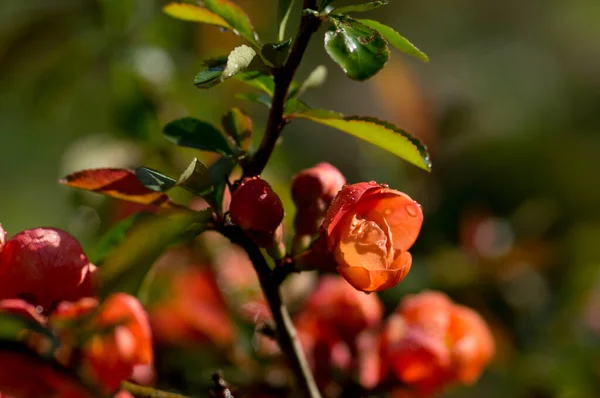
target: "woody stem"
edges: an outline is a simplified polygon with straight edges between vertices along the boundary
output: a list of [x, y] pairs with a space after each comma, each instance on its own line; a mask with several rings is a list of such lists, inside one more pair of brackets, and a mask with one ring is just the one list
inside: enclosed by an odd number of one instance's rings
[[[312, 14], [307, 14], [302, 16], [299, 33], [295, 39], [288, 58], [284, 65], [273, 70], [273, 74], [275, 87], [265, 133], [258, 149], [244, 168], [243, 177], [251, 177], [261, 174], [268, 162], [280, 136], [281, 132], [286, 124], [284, 116], [285, 106], [287, 100], [289, 88], [302, 59], [311, 37], [318, 29], [321, 24], [321, 18]], [[316, 0], [304, 0], [304, 9], [317, 9]]]

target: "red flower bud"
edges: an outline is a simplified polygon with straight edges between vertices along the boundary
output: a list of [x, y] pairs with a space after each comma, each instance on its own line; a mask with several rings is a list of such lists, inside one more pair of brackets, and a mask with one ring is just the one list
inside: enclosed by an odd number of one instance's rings
[[[94, 292], [93, 285], [93, 277], [96, 267], [89, 262], [78, 242], [66, 232], [59, 229], [49, 228], [37, 228], [20, 232], [6, 242], [0, 252], [0, 299], [22, 297], [34, 304], [42, 306], [46, 312], [51, 308], [53, 304], [64, 300], [75, 301], [83, 297], [92, 296]], [[0, 229], [0, 241], [4, 240], [4, 232]]]
[[323, 225], [329, 251], [334, 254], [338, 272], [356, 289], [368, 292], [388, 289], [394, 286], [406, 276], [411, 266], [412, 258], [408, 250], [416, 240], [422, 224], [423, 216], [420, 206], [406, 194], [371, 181], [345, 186], [336, 196], [327, 212]]
[[322, 221], [327, 209], [336, 195], [342, 188], [346, 182], [345, 178], [338, 169], [327, 163], [320, 163], [313, 167], [302, 170], [294, 177], [292, 184], [292, 197], [297, 209], [296, 217], [294, 221], [297, 234], [312, 236], [318, 232], [318, 228]]
[[94, 314], [85, 328], [96, 332], [83, 343], [82, 352], [83, 362], [87, 371], [97, 382], [102, 384], [109, 391], [114, 391], [119, 387], [122, 381], [131, 376], [135, 366], [151, 364], [153, 360], [152, 341], [150, 327], [146, 313], [137, 299], [124, 293], [115, 293], [107, 298], [102, 304], [96, 313], [93, 312], [98, 305], [96, 299], [86, 298], [76, 303], [62, 302], [50, 318], [50, 323], [59, 329], [63, 321], [79, 318], [85, 319], [85, 315]]
[[283, 220], [284, 214], [284, 210], [281, 200], [268, 183], [259, 177], [245, 178], [240, 185], [234, 192], [231, 200], [230, 209], [230, 213], [232, 221], [239, 226], [257, 241], [261, 246], [269, 246], [273, 240], [275, 232]]
[[4, 312], [12, 314], [35, 321], [41, 325], [46, 325], [46, 318], [37, 311], [36, 307], [20, 299], [6, 299], [4, 300], [0, 300], [0, 313]]
[[482, 318], [471, 309], [454, 303], [443, 293], [429, 291], [404, 298], [395, 314], [388, 318], [382, 337], [382, 356], [385, 369], [402, 382], [413, 387], [425, 396], [441, 389], [446, 385], [456, 382], [469, 383], [477, 379], [494, 354], [494, 342], [489, 329]]

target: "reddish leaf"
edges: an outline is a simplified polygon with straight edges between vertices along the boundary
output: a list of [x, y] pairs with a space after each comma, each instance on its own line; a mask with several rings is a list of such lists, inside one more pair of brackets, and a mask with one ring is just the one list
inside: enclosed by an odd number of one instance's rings
[[69, 175], [59, 181], [60, 183], [71, 187], [79, 188], [100, 193], [109, 196], [120, 199], [147, 205], [154, 205], [164, 207], [172, 207], [173, 205], [168, 196], [163, 193], [153, 191], [144, 186], [137, 178], [134, 171], [126, 169], [104, 168], [102, 169], [92, 169], [80, 171]]

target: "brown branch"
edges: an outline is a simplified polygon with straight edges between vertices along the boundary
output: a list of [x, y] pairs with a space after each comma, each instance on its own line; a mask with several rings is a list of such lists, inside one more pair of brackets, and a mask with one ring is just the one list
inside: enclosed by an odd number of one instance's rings
[[[268, 162], [280, 136], [281, 132], [287, 122], [283, 117], [289, 89], [299, 65], [303, 57], [311, 37], [318, 29], [322, 21], [319, 17], [311, 14], [307, 14], [302, 16], [299, 33], [294, 41], [290, 54], [285, 64], [281, 67], [273, 70], [275, 88], [270, 111], [264, 136], [258, 149], [251, 159], [246, 165], [244, 171], [244, 177], [250, 177], [261, 174]], [[316, 0], [304, 0], [304, 9], [316, 9]]]
[[262, 290], [269, 305], [275, 325], [275, 334], [281, 350], [285, 356], [295, 377], [297, 386], [306, 398], [321, 398], [320, 394], [301, 346], [298, 340], [295, 328], [288, 311], [282, 300], [278, 283], [275, 283], [272, 272], [260, 249], [238, 226], [227, 226], [220, 231], [234, 243], [240, 245], [247, 253], [255, 268]]

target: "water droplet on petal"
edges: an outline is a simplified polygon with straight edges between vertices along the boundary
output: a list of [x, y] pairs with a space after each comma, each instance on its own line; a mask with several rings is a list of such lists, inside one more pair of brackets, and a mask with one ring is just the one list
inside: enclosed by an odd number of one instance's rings
[[405, 207], [406, 210], [409, 215], [413, 217], [417, 217], [418, 213], [418, 211], [415, 204], [407, 204]]
[[390, 216], [392, 214], [392, 210], [388, 208], [388, 209], [385, 210], [384, 213], [385, 216]]
[[35, 311], [39, 314], [41, 314], [43, 311], [43, 307], [41, 305], [37, 305], [39, 306], [36, 306]]
[[369, 182], [370, 185], [376, 185], [374, 186], [378, 185], [376, 181], [372, 180], [370, 181]]

